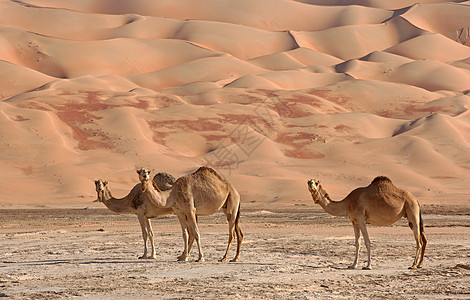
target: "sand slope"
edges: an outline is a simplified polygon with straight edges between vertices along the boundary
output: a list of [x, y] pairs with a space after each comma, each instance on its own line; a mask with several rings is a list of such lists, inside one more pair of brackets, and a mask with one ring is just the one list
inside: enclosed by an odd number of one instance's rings
[[241, 193], [244, 205], [259, 208], [269, 206], [292, 207], [292, 203], [312, 205], [306, 186], [307, 179], [314, 177], [324, 182], [333, 198], [339, 199], [355, 187], [367, 185], [376, 175], [387, 175], [398, 185], [414, 193], [422, 202], [469, 205], [470, 187], [470, 4], [442, 1], [353, 1], [295, 0], [228, 1], [128, 1], [0, 0], [0, 184], [2, 205], [64, 205], [88, 203], [96, 198], [92, 179], [103, 178], [112, 182], [116, 197], [123, 195], [138, 181], [134, 169], [142, 166], [182, 176], [202, 165], [212, 166], [233, 183]]

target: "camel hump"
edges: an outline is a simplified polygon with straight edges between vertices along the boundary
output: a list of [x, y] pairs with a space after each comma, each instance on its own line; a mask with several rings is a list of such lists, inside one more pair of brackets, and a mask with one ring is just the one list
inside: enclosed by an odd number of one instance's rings
[[170, 174], [162, 172], [160, 172], [154, 176], [153, 181], [154, 187], [156, 183], [156, 185], [161, 191], [165, 191], [171, 189], [175, 182], [176, 182], [176, 178]]
[[376, 176], [378, 177], [374, 178], [372, 182], [371, 183], [371, 184], [383, 182], [387, 182], [392, 183], [391, 179], [387, 178], [389, 177], [383, 176]]
[[209, 167], [202, 166], [196, 171], [193, 174], [203, 175], [205, 173], [210, 173], [214, 175], [219, 179], [223, 181], [224, 179], [213, 169]]

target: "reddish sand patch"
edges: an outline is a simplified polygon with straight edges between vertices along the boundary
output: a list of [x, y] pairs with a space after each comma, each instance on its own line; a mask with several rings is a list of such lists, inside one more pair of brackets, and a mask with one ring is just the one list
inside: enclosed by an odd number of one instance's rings
[[326, 155], [307, 149], [307, 146], [311, 145], [315, 141], [321, 140], [320, 136], [311, 133], [301, 132], [297, 132], [295, 133], [281, 133], [275, 141], [282, 144], [289, 146], [290, 149], [283, 151], [285, 155], [292, 158], [311, 159], [323, 158]]
[[[246, 92], [262, 95], [266, 97], [273, 98], [280, 96], [279, 95], [279, 93], [274, 90], [260, 89], [256, 89], [254, 90], [249, 90]], [[261, 101], [265, 101], [263, 100], [261, 99]], [[260, 98], [255, 98], [258, 99]], [[254, 103], [256, 103], [255, 101]]]
[[20, 115], [16, 115], [14, 119], [12, 120], [20, 122], [30, 120], [29, 118], [25, 118], [24, 116]]
[[111, 139], [104, 134], [101, 130], [89, 128], [85, 126], [94, 124], [94, 119], [102, 119], [86, 111], [77, 111], [70, 107], [60, 107], [61, 111], [57, 112], [59, 119], [70, 127], [72, 131], [72, 136], [77, 142], [77, 148], [84, 151], [98, 149], [112, 149]]
[[115, 107], [118, 105], [113, 105], [101, 100], [103, 93], [95, 91], [84, 91], [85, 97], [84, 102], [71, 102], [61, 105], [52, 105], [57, 111], [57, 115], [61, 121], [68, 125], [72, 130], [72, 136], [77, 142], [77, 148], [84, 151], [98, 149], [108, 149], [110, 150], [114, 148], [110, 139], [101, 129], [93, 128], [94, 120], [103, 119], [91, 113]]
[[73, 132], [73, 137], [77, 142], [77, 148], [81, 150], [88, 151], [86, 150], [105, 149], [111, 150], [114, 148], [112, 144], [111, 139], [104, 133], [98, 130], [83, 129], [78, 126], [70, 125]]
[[[170, 107], [170, 106], [182, 104], [182, 102], [181, 100], [177, 100], [170, 97], [164, 96], [159, 95], [159, 96], [153, 98], [154, 105], [158, 108], [163, 108]], [[147, 105], [146, 107], [135, 105], [129, 105], [139, 108], [148, 108], [150, 104], [146, 103]], [[144, 103], [139, 103], [142, 105], [144, 105]]]
[[34, 170], [33, 170], [32, 166], [27, 166], [29, 167], [19, 167], [20, 170], [24, 172], [23, 173], [26, 175], [30, 175], [33, 174]]
[[141, 109], [146, 109], [150, 107], [149, 100], [137, 97], [136, 102], [129, 102], [127, 105], [127, 106]]
[[377, 114], [380, 116], [387, 118], [391, 118], [395, 116], [395, 114], [392, 110], [386, 109], [388, 110], [383, 110], [377, 111]]
[[393, 109], [381, 110], [377, 111], [377, 115], [388, 118], [392, 118], [394, 117], [398, 118], [409, 117], [414, 117], [423, 116], [423, 113], [429, 113], [429, 114], [437, 112], [444, 113], [452, 114], [457, 113], [450, 108], [448, 108], [441, 106], [434, 106], [424, 107], [421, 105], [413, 104], [409, 104], [404, 106], [396, 107], [392, 110]]
[[321, 153], [316, 152], [301, 148], [300, 149], [290, 150], [285, 150], [284, 153], [287, 156], [292, 158], [305, 159], [320, 159], [325, 157], [325, 155]]
[[179, 132], [189, 132], [194, 131], [199, 133], [209, 131], [219, 131], [223, 129], [223, 125], [215, 121], [219, 121], [219, 119], [213, 118], [204, 118], [206, 119], [190, 120], [176, 120], [160, 121], [156, 120], [150, 121], [146, 121], [153, 133], [153, 137], [152, 138], [154, 142], [164, 145], [166, 145], [166, 138], [170, 135]]
[[357, 109], [352, 98], [330, 90], [313, 89], [313, 90], [308, 91], [308, 94], [316, 96], [324, 99], [331, 102], [339, 105], [344, 108], [352, 111], [356, 111]]
[[164, 128], [171, 129], [183, 129], [183, 131], [215, 131], [222, 130], [223, 127], [222, 124], [213, 122], [214, 121], [219, 121], [219, 119], [213, 118], [206, 118], [202, 119], [200, 118], [196, 120], [180, 120], [158, 121], [146, 121], [152, 129]]
[[297, 104], [296, 101], [292, 101], [282, 100], [284, 101], [279, 101], [275, 103], [274, 104], [274, 110], [278, 112], [280, 116], [280, 117], [287, 118], [299, 118], [308, 116], [312, 114], [311, 112], [305, 111], [303, 107], [302, 106]]
[[416, 113], [421, 113], [426, 112], [430, 113], [441, 112], [450, 112], [450, 110], [445, 108], [445, 107], [436, 106], [424, 107], [413, 104], [411, 104], [406, 106], [405, 106], [403, 110], [407, 115], [413, 115]]
[[334, 127], [334, 129], [338, 131], [351, 131], [355, 129], [347, 125], [341, 124]]
[[323, 103], [319, 100], [312, 97], [309, 97], [302, 94], [297, 94], [287, 98], [286, 99], [286, 100], [294, 102], [306, 104], [315, 107], [320, 107], [322, 104]]

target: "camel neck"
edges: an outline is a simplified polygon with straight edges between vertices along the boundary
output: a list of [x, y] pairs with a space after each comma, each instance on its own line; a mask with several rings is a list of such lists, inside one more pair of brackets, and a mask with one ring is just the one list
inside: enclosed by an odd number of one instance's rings
[[129, 201], [133, 200], [130, 194], [122, 198], [118, 199], [113, 197], [111, 193], [107, 188], [103, 193], [102, 201], [105, 206], [112, 211], [118, 213], [123, 213], [130, 212], [131, 205], [129, 205]]
[[320, 187], [317, 196], [319, 200], [318, 203], [324, 210], [326, 212], [331, 215], [336, 216], [343, 216], [343, 217], [347, 216], [347, 203], [346, 199], [344, 199], [340, 201], [333, 201], [325, 191]]
[[157, 191], [153, 186], [151, 182], [149, 181], [150, 182], [143, 183], [144, 191], [147, 196], [154, 205], [161, 208], [170, 208], [173, 206], [171, 202], [170, 200], [169, 202], [171, 190], [161, 191]]

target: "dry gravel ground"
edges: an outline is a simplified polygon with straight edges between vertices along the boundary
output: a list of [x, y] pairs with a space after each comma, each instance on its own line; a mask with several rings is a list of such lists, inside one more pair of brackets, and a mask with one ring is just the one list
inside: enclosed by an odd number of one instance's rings
[[[143, 244], [137, 219], [134, 215], [118, 215], [101, 208], [75, 209], [0, 209], [0, 296], [13, 299], [43, 299], [66, 298], [89, 299], [221, 299], [233, 298], [248, 299], [315, 299], [386, 298], [429, 299], [470, 298], [470, 212], [465, 208], [427, 206], [424, 210], [425, 229], [429, 242], [423, 269], [408, 270], [413, 258], [415, 243], [405, 219], [390, 227], [369, 227], [372, 243], [372, 271], [348, 270], [347, 266], [352, 262], [354, 254], [353, 230], [348, 220], [332, 217], [319, 210], [269, 211], [242, 211], [241, 223], [245, 236], [239, 263], [219, 263], [227, 242], [227, 227], [222, 214], [200, 218], [202, 243], [207, 262], [195, 263], [197, 251], [194, 247], [190, 262], [177, 262], [176, 257], [182, 248], [181, 235], [177, 218], [171, 215], [153, 221], [158, 255], [157, 260], [140, 260], [136, 258], [143, 253]], [[366, 253], [363, 245], [361, 252], [361, 265], [365, 264]], [[232, 247], [231, 258], [235, 254]]]

